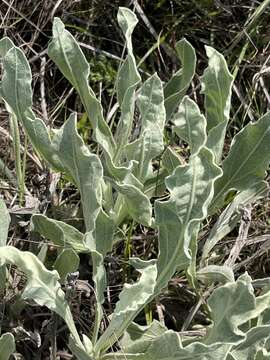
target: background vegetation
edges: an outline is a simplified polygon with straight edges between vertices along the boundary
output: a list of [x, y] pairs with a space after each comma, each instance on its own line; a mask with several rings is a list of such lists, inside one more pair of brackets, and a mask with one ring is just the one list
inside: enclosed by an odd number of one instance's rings
[[[157, 72], [162, 80], [167, 81], [180, 65], [174, 51], [176, 42], [184, 37], [195, 47], [198, 58], [196, 76], [188, 93], [200, 105], [202, 101], [198, 80], [207, 64], [204, 45], [211, 45], [223, 54], [235, 79], [227, 143], [246, 123], [255, 121], [270, 108], [269, 82], [270, 34], [269, 30], [270, 10], [270, 1], [220, 0], [149, 0], [133, 1], [99, 0], [64, 0], [60, 1], [18, 0], [1, 0], [0, 7], [1, 22], [0, 37], [8, 36], [25, 52], [33, 71], [34, 111], [50, 126], [61, 126], [68, 113], [75, 110], [79, 116], [78, 130], [90, 147], [96, 146], [91, 141], [91, 128], [80, 102], [71, 86], [47, 56], [46, 49], [51, 36], [52, 20], [54, 16], [60, 17], [67, 28], [80, 43], [91, 66], [90, 84], [101, 99], [107, 116], [110, 116], [115, 99], [114, 81], [124, 52], [124, 40], [116, 21], [118, 6], [125, 6], [135, 11], [139, 19], [133, 38], [134, 52], [142, 77]], [[78, 191], [62, 178], [50, 172], [35, 155], [20, 129], [22, 159], [25, 163], [25, 174], [24, 183], [37, 201], [20, 203], [20, 197], [14, 183], [16, 177], [15, 152], [9, 126], [8, 115], [1, 103], [0, 122], [0, 192], [8, 207], [12, 220], [9, 243], [20, 249], [33, 251], [43, 258], [40, 249], [41, 239], [29, 233], [29, 219], [34, 212], [41, 212], [80, 228], [82, 224]], [[47, 309], [38, 307], [22, 307], [17, 299], [20, 288], [23, 284], [23, 277], [18, 273], [18, 286], [10, 287], [0, 301], [0, 326], [3, 332], [12, 330], [17, 336], [17, 359], [45, 359], [50, 357], [48, 350], [53, 342], [56, 355], [63, 359], [71, 358], [66, 349], [66, 329], [59, 320], [52, 321]], [[187, 285], [187, 280], [176, 273], [168, 288], [157, 301], [150, 306], [148, 313], [140, 315], [139, 321], [142, 325], [151, 317], [164, 321], [168, 327], [178, 331], [185, 329], [187, 315], [202, 323], [207, 321], [203, 311], [197, 309], [197, 295]], [[255, 278], [269, 276], [268, 252], [270, 247], [269, 225], [270, 205], [268, 199], [264, 199], [253, 206], [247, 242], [236, 262], [239, 274], [247, 269]], [[121, 241], [106, 260], [110, 284], [106, 304], [108, 315], [115, 303], [124, 282], [133, 276], [125, 261], [131, 254], [150, 258], [157, 253], [156, 235], [144, 229], [135, 229], [130, 238], [129, 248]], [[86, 258], [82, 256], [79, 276], [72, 299], [73, 313], [77, 325], [86, 332], [92, 326], [94, 297]], [[215, 250], [220, 262], [228, 256], [238, 234], [235, 230]], [[202, 243], [212, 223], [206, 223], [201, 236]], [[55, 258], [55, 249], [51, 246], [49, 251], [52, 264]], [[180, 151], [185, 157], [185, 148]]]

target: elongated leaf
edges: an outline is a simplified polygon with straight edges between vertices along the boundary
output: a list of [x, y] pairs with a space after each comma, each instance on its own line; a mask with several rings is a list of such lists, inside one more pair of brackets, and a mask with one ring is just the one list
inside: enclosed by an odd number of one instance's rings
[[166, 85], [164, 89], [166, 116], [167, 121], [169, 120], [176, 109], [182, 100], [190, 84], [195, 73], [196, 60], [196, 56], [195, 51], [193, 47], [186, 39], [182, 39], [176, 44], [176, 48], [177, 54], [182, 64], [182, 68], [175, 73], [170, 80]]
[[266, 194], [268, 189], [268, 184], [264, 181], [260, 180], [251, 185], [248, 189], [243, 191], [236, 195], [234, 199], [231, 203], [222, 213], [219, 217], [217, 221], [212, 228], [208, 237], [204, 245], [201, 260], [201, 265], [203, 265], [209, 255], [211, 251], [215, 245], [235, 228], [241, 217], [241, 208], [255, 201]]
[[4, 200], [0, 198], [0, 247], [3, 246], [5, 246], [7, 241], [8, 232], [10, 221], [10, 216], [5, 204]]
[[217, 51], [211, 47], [206, 46], [206, 53], [208, 57], [208, 66], [201, 78], [202, 89], [201, 93], [205, 95], [205, 105], [208, 135], [207, 147], [213, 151], [215, 155], [217, 163], [219, 163], [221, 158], [227, 125], [229, 118], [231, 95], [231, 91], [233, 78], [228, 69], [227, 64], [223, 56]]
[[[42, 120], [36, 118], [32, 110], [32, 91], [31, 86], [32, 76], [30, 67], [24, 54], [19, 48], [9, 45], [9, 50], [4, 54], [3, 65], [3, 70], [4, 70], [1, 83], [1, 95], [10, 114], [16, 117], [23, 125], [36, 151], [41, 154], [46, 161], [58, 170], [62, 171], [63, 169], [57, 156], [56, 151], [52, 143], [47, 129]], [[0, 40], [0, 49], [2, 43], [5, 39]]]
[[122, 66], [120, 68], [117, 80], [117, 88], [118, 100], [120, 107], [124, 100], [125, 95], [128, 89], [132, 87], [140, 81], [140, 76], [136, 67], [135, 59], [133, 54], [132, 39], [131, 39], [134, 29], [138, 22], [136, 15], [130, 9], [123, 7], [119, 7], [117, 17], [118, 23], [125, 37], [128, 55]]
[[45, 267], [38, 259], [35, 255], [29, 252], [23, 252], [11, 246], [5, 246], [7, 247], [2, 247], [0, 255], [0, 265], [11, 264], [15, 265], [27, 275], [27, 282], [22, 295], [26, 299], [32, 299], [40, 305], [45, 306], [59, 315], [64, 319], [71, 333], [78, 345], [83, 347], [76, 329], [69, 306], [65, 299], [65, 295], [61, 288], [59, 281], [59, 276], [56, 271], [48, 271]]
[[4, 333], [0, 338], [0, 359], [3, 360], [9, 360], [13, 352], [15, 352], [15, 341], [13, 335], [10, 333]]
[[136, 316], [143, 308], [153, 294], [157, 274], [157, 270], [155, 261], [143, 261], [137, 258], [131, 258], [130, 262], [141, 274], [140, 279], [134, 284], [125, 284], [118, 301], [110, 323], [108, 327], [99, 339], [94, 350], [97, 353], [104, 351], [110, 347], [116, 342]]
[[95, 312], [95, 321], [92, 339], [93, 345], [96, 343], [98, 335], [100, 324], [102, 320], [103, 314], [103, 310], [102, 305], [105, 299], [104, 297], [104, 293], [106, 290], [107, 281], [106, 276], [106, 271], [104, 265], [104, 257], [100, 253], [93, 249], [91, 249], [91, 253], [93, 266], [93, 280], [95, 284], [96, 307]]
[[158, 260], [158, 274], [157, 287], [156, 291], [160, 291], [165, 286], [176, 270], [176, 268], [185, 269], [189, 264], [191, 259], [189, 249], [191, 238], [198, 229], [198, 225], [207, 215], [207, 208], [212, 198], [215, 180], [221, 175], [221, 171], [214, 163], [213, 155], [207, 148], [202, 148], [198, 155], [190, 158], [190, 164], [177, 167], [171, 176], [166, 179], [166, 185], [171, 194], [170, 199], [166, 201], [156, 201], [155, 206], [156, 221], [159, 231], [159, 246], [160, 252]]
[[128, 154], [129, 159], [134, 159], [138, 161], [138, 172], [136, 175], [143, 184], [147, 178], [151, 177], [153, 173], [151, 161], [161, 153], [164, 147], [163, 142], [163, 133], [165, 122], [165, 114], [164, 99], [162, 83], [158, 76], [154, 73], [143, 85], [137, 100], [137, 104], [141, 114], [141, 132], [138, 140], [127, 145], [125, 150]]
[[234, 137], [229, 154], [223, 162], [223, 176], [215, 183], [215, 193], [211, 207], [211, 213], [215, 211], [223, 205], [225, 195], [232, 189], [240, 191], [246, 190], [260, 179], [263, 179], [270, 160], [269, 158], [270, 146], [270, 113], [267, 113], [255, 123], [250, 123]]
[[51, 219], [41, 214], [34, 214], [31, 219], [31, 231], [37, 232], [43, 236], [47, 239], [53, 242], [54, 244], [64, 248], [70, 247], [74, 249], [77, 253], [84, 252], [88, 252], [89, 250], [86, 246], [84, 240], [84, 235], [75, 228], [61, 221]]
[[[11, 221], [10, 216], [5, 204], [4, 200], [0, 198], [0, 248], [6, 245], [7, 244], [8, 232], [10, 221]], [[0, 290], [5, 288], [6, 276], [6, 267], [4, 266], [0, 266]]]
[[48, 54], [50, 57], [56, 64], [63, 74], [70, 82], [79, 94], [93, 128], [94, 138], [104, 149], [108, 154], [113, 155], [115, 148], [115, 144], [110, 130], [103, 117], [101, 104], [97, 99], [94, 94], [88, 83], [90, 72], [90, 67], [84, 55], [74, 37], [66, 30], [62, 21], [58, 18], [54, 18], [53, 29], [53, 38], [48, 47]]
[[62, 135], [59, 141], [59, 156], [62, 164], [67, 171], [72, 174], [76, 184], [80, 192], [86, 229], [88, 231], [94, 231], [96, 219], [101, 208], [101, 181], [103, 174], [103, 169], [100, 161], [97, 155], [91, 153], [84, 143], [82, 139], [79, 135], [76, 128], [76, 118], [75, 114], [72, 114], [63, 126], [62, 131]]
[[190, 148], [191, 154], [196, 154], [205, 143], [207, 137], [206, 132], [206, 121], [205, 117], [201, 114], [199, 109], [195, 102], [189, 98], [190, 97], [185, 96], [182, 101], [180, 105], [179, 109], [173, 120], [174, 125], [173, 130], [178, 136], [189, 144]]
[[128, 54], [119, 70], [117, 78], [117, 94], [118, 100], [121, 110], [121, 116], [117, 126], [116, 135], [117, 148], [114, 160], [117, 165], [121, 161], [122, 153], [127, 143], [132, 130], [135, 105], [135, 91], [138, 84], [140, 83], [141, 79], [137, 69], [136, 62], [133, 53], [131, 38], [134, 28], [138, 21], [136, 15], [130, 10], [128, 8], [120, 7], [117, 16], [119, 25], [121, 28], [125, 37], [127, 45]]

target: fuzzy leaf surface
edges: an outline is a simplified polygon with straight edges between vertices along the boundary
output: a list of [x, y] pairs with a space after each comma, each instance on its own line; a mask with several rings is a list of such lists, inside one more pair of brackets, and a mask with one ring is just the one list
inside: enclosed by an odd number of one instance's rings
[[78, 344], [81, 344], [80, 339], [73, 321], [72, 315], [69, 306], [65, 299], [65, 295], [61, 288], [59, 281], [59, 276], [57, 272], [47, 270], [43, 264], [38, 259], [35, 255], [29, 252], [23, 252], [11, 246], [1, 247], [0, 260], [0, 265], [11, 264], [17, 266], [20, 270], [24, 272], [27, 277], [27, 281], [22, 296], [25, 299], [32, 299], [41, 306], [45, 306], [56, 313], [64, 319], [72, 335]]
[[90, 73], [90, 67], [83, 53], [74, 37], [66, 30], [64, 25], [59, 18], [54, 18], [53, 27], [53, 38], [50, 43], [48, 49], [48, 54], [58, 67], [63, 74], [70, 82], [79, 94], [93, 128], [94, 135], [94, 139], [103, 147], [106, 152], [112, 156], [115, 149], [115, 144], [109, 127], [103, 117], [102, 108], [93, 91], [90, 87], [88, 81]]
[[256, 122], [247, 124], [234, 138], [228, 155], [222, 163], [223, 171], [223, 176], [215, 183], [215, 193], [211, 207], [211, 214], [223, 205], [225, 196], [230, 190], [235, 190], [242, 191], [247, 189], [260, 179], [264, 179], [270, 160], [269, 156], [270, 150], [270, 113], [267, 113]]
[[175, 73], [166, 85], [164, 89], [165, 104], [166, 112], [166, 120], [168, 121], [182, 100], [190, 84], [195, 73], [196, 61], [196, 55], [195, 51], [193, 47], [186, 39], [181, 39], [176, 45], [176, 51], [183, 67]]
[[125, 284], [119, 296], [119, 300], [116, 305], [112, 318], [108, 327], [99, 339], [96, 345], [95, 351], [98, 352], [107, 350], [110, 347], [116, 342], [131, 323], [139, 312], [142, 310], [149, 299], [153, 295], [157, 273], [156, 263], [154, 260], [148, 261], [143, 261], [137, 258], [130, 259], [130, 264], [136, 268], [141, 274], [139, 280], [133, 284]]
[[188, 266], [191, 260], [191, 254], [189, 249], [191, 238], [195, 236], [194, 232], [198, 231], [198, 225], [207, 215], [207, 208], [212, 198], [214, 189], [214, 182], [221, 174], [220, 168], [215, 165], [213, 155], [208, 149], [202, 148], [198, 155], [191, 157], [188, 165], [180, 166], [175, 169], [172, 175], [166, 178], [166, 185], [171, 195], [169, 200], [165, 201], [156, 201], [155, 206], [156, 222], [159, 232], [159, 246], [160, 252], [157, 265], [158, 269], [157, 292], [167, 285], [167, 283], [173, 275], [177, 268], [184, 269]]
[[14, 336], [10, 333], [4, 333], [0, 338], [0, 359], [3, 360], [9, 360], [13, 352], [15, 352], [15, 343]]
[[174, 125], [173, 130], [178, 136], [189, 144], [190, 148], [191, 154], [196, 154], [205, 143], [207, 137], [206, 132], [206, 121], [205, 117], [201, 114], [199, 109], [196, 103], [192, 100], [189, 97], [185, 96], [180, 104], [179, 109], [173, 120]]
[[202, 89], [201, 93], [205, 95], [205, 101], [204, 101], [206, 113], [208, 137], [206, 146], [214, 152], [217, 163], [219, 163], [221, 158], [226, 130], [227, 125], [229, 118], [231, 99], [231, 90], [233, 81], [233, 77], [230, 73], [225, 59], [220, 53], [211, 47], [206, 46], [206, 52], [208, 59], [208, 66], [201, 78]]

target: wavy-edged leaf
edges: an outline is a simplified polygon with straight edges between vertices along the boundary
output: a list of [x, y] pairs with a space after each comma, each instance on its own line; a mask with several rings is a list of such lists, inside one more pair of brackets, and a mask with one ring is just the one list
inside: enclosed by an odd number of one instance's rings
[[22, 296], [25, 299], [31, 299], [40, 305], [48, 307], [51, 310], [55, 312], [64, 319], [72, 335], [79, 346], [83, 346], [81, 342], [75, 326], [71, 312], [67, 302], [65, 299], [65, 295], [61, 288], [59, 281], [59, 276], [57, 272], [47, 270], [43, 264], [38, 259], [35, 255], [29, 252], [24, 252], [10, 246], [1, 247], [0, 260], [0, 265], [11, 264], [17, 266], [20, 270], [24, 272], [27, 277], [27, 281]]
[[258, 351], [264, 348], [266, 340], [270, 335], [270, 325], [263, 325], [261, 326], [257, 326], [249, 330], [246, 334], [246, 339], [238, 345], [233, 347], [230, 353], [234, 360], [251, 360], [256, 359], [256, 355]]
[[126, 146], [133, 127], [133, 123], [135, 104], [135, 92], [136, 88], [140, 82], [141, 78], [137, 69], [136, 62], [133, 53], [131, 38], [134, 28], [138, 21], [136, 16], [129, 8], [120, 7], [117, 14], [118, 22], [126, 39], [128, 54], [122, 65], [121, 65], [118, 73], [116, 86], [117, 88], [117, 96], [121, 111], [121, 115], [117, 126], [115, 138], [116, 138], [117, 146], [116, 153], [114, 157], [115, 164], [121, 163], [121, 159], [124, 148]]
[[65, 248], [71, 247], [73, 249], [78, 253], [85, 252], [89, 251], [84, 241], [84, 235], [74, 227], [61, 221], [51, 219], [42, 214], [34, 214], [31, 219], [31, 231], [37, 232], [47, 239], [51, 241], [56, 245]]
[[206, 113], [208, 137], [206, 146], [214, 152], [217, 163], [219, 163], [221, 158], [223, 147], [227, 124], [229, 119], [231, 97], [231, 93], [233, 78], [228, 69], [226, 61], [221, 54], [210, 46], [206, 46], [206, 52], [208, 59], [208, 66], [201, 78], [202, 89], [201, 93], [205, 95], [205, 101], [204, 101]]
[[208, 301], [208, 305], [210, 306], [212, 313], [212, 318], [213, 324], [208, 333], [205, 342], [208, 345], [220, 342], [234, 344], [239, 343], [245, 339], [245, 333], [239, 329], [240, 325], [244, 324], [253, 317], [253, 314], [256, 307], [256, 301], [251, 283], [251, 279], [246, 274], [237, 279], [236, 283], [228, 283], [218, 288], [213, 292]]
[[48, 49], [48, 54], [58, 67], [63, 74], [70, 82], [79, 94], [93, 128], [94, 139], [103, 147], [106, 152], [112, 156], [115, 150], [115, 144], [109, 127], [103, 117], [101, 104], [90, 87], [88, 81], [89, 81], [90, 69], [89, 65], [83, 53], [74, 37], [66, 30], [64, 25], [59, 18], [54, 18], [53, 27], [53, 38], [49, 44]]
[[186, 39], [181, 39], [176, 45], [176, 51], [183, 67], [175, 73], [166, 85], [164, 89], [165, 104], [166, 112], [166, 118], [168, 122], [176, 109], [182, 100], [190, 84], [195, 73], [196, 61], [196, 55], [195, 51], [193, 47]]
[[15, 343], [14, 336], [10, 333], [4, 333], [0, 338], [0, 359], [3, 360], [9, 360], [13, 352], [15, 352]]
[[254, 182], [248, 189], [243, 191], [236, 195], [232, 202], [226, 207], [219, 217], [217, 221], [212, 228], [208, 237], [204, 245], [202, 254], [201, 259], [201, 265], [205, 262], [211, 251], [215, 245], [235, 228], [241, 217], [241, 208], [255, 201], [263, 196], [267, 193], [268, 189], [268, 185], [266, 181], [259, 180], [258, 182]]
[[191, 154], [196, 154], [205, 143], [207, 138], [206, 131], [206, 119], [201, 113], [196, 103], [191, 99], [187, 96], [185, 96], [182, 101], [176, 114], [173, 119], [174, 126], [173, 130], [178, 136], [189, 144], [190, 148]]
[[211, 207], [211, 214], [223, 205], [225, 196], [231, 189], [235, 190], [242, 191], [247, 189], [260, 179], [264, 178], [270, 160], [269, 156], [270, 150], [270, 113], [267, 113], [256, 122], [247, 124], [234, 138], [228, 155], [222, 163], [223, 171], [223, 176], [215, 183], [215, 193]]
[[166, 185], [171, 195], [169, 200], [165, 201], [155, 201], [156, 224], [159, 231], [159, 246], [160, 252], [158, 260], [158, 274], [157, 287], [156, 292], [165, 287], [177, 268], [185, 269], [189, 264], [191, 260], [190, 250], [189, 249], [191, 238], [196, 235], [193, 233], [198, 230], [198, 225], [207, 215], [207, 209], [213, 195], [215, 181], [221, 174], [220, 168], [215, 165], [212, 152], [205, 148], [202, 148], [198, 155], [190, 158], [190, 164], [177, 167], [171, 176], [166, 178]]
[[62, 164], [67, 171], [72, 174], [75, 182], [80, 192], [85, 224], [87, 232], [95, 230], [95, 222], [100, 211], [101, 207], [101, 196], [102, 198], [101, 182], [103, 174], [103, 170], [102, 165], [97, 155], [91, 153], [77, 132], [76, 123], [76, 115], [72, 114], [62, 127], [62, 135], [59, 140], [59, 156]]
[[141, 182], [144, 183], [146, 179], [152, 176], [153, 172], [151, 162], [154, 158], [161, 154], [164, 148], [163, 139], [163, 133], [165, 122], [165, 113], [163, 89], [162, 83], [157, 74], [155, 74], [145, 81], [141, 88], [137, 101], [137, 105], [141, 114], [141, 130], [139, 138], [135, 141], [127, 145], [125, 149], [130, 160], [134, 159], [138, 161], [138, 170], [136, 175]]
[[119, 360], [186, 360], [224, 360], [231, 346], [230, 345], [218, 343], [211, 346], [207, 346], [199, 342], [195, 342], [184, 348], [181, 345], [179, 334], [171, 330], [169, 330], [152, 341], [152, 342], [143, 353], [136, 353], [138, 354], [121, 352], [108, 354], [101, 357], [101, 360], [108, 360], [112, 359]]
[[108, 327], [99, 339], [94, 350], [97, 354], [101, 351], [103, 352], [113, 345], [120, 337], [137, 315], [144, 307], [147, 302], [151, 297], [153, 295], [157, 273], [156, 263], [154, 260], [148, 261], [143, 261], [137, 258], [133, 258], [129, 260], [130, 264], [136, 268], [141, 274], [139, 280], [133, 284], [125, 284], [123, 289], [119, 296], [119, 300], [116, 305], [112, 318]]
[[3, 74], [1, 84], [1, 95], [4, 101], [8, 111], [11, 115], [16, 117], [23, 125], [36, 151], [42, 155], [44, 159], [56, 169], [62, 171], [63, 169], [58, 158], [47, 129], [43, 121], [35, 116], [32, 110], [32, 87], [31, 89], [32, 76], [30, 67], [24, 54], [18, 47], [10, 45], [9, 49], [5, 54], [3, 61]]
[[128, 55], [124, 62], [120, 68], [118, 75], [117, 82], [117, 92], [119, 105], [121, 106], [124, 100], [125, 95], [128, 89], [136, 84], [140, 81], [140, 76], [137, 69], [135, 59], [133, 54], [132, 39], [132, 34], [134, 29], [138, 22], [137, 16], [130, 9], [123, 7], [119, 7], [117, 17], [118, 23], [125, 37]]

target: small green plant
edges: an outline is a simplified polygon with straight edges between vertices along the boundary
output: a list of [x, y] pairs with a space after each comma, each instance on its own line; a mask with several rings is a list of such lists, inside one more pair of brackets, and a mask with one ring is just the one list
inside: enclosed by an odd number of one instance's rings
[[[270, 113], [243, 128], [234, 138], [227, 156], [222, 160], [223, 147], [229, 116], [233, 78], [228, 69], [224, 57], [211, 47], [206, 47], [209, 64], [201, 78], [202, 92], [204, 96], [205, 114], [201, 113], [196, 103], [185, 95], [195, 73], [196, 60], [195, 51], [189, 42], [184, 39], [177, 43], [176, 50], [183, 66], [165, 86], [155, 73], [142, 84], [133, 53], [131, 36], [137, 21], [136, 15], [127, 8], [119, 8], [118, 21], [126, 40], [127, 56], [120, 67], [116, 81], [117, 97], [121, 115], [113, 133], [104, 118], [102, 107], [88, 83], [90, 72], [89, 65], [76, 41], [58, 17], [54, 20], [53, 37], [48, 49], [48, 54], [79, 94], [92, 127], [93, 139], [102, 151], [92, 153], [77, 132], [75, 114], [71, 114], [62, 127], [50, 133], [41, 119], [37, 118], [32, 109], [31, 70], [23, 52], [7, 38], [0, 40], [0, 51], [4, 70], [1, 83], [1, 96], [11, 116], [21, 123], [35, 150], [53, 170], [63, 173], [80, 191], [85, 227], [85, 234], [65, 223], [37, 214], [31, 218], [31, 228], [61, 247], [54, 267], [58, 270], [49, 271], [35, 255], [6, 245], [9, 217], [4, 204], [1, 200], [0, 266], [12, 264], [20, 268], [28, 277], [22, 296], [46, 306], [64, 319], [70, 331], [69, 349], [79, 360], [135, 359], [139, 360], [222, 359], [269, 359], [270, 301], [269, 280], [253, 281], [247, 273], [235, 280], [232, 267], [215, 265], [211, 258], [212, 247], [235, 227], [240, 218], [240, 209], [266, 193], [269, 187], [264, 180], [270, 157]], [[200, 281], [218, 285], [207, 300], [212, 322], [203, 337], [186, 338], [155, 321], [148, 326], [139, 326], [133, 320], [166, 286], [176, 271], [184, 271], [190, 283], [199, 294]], [[100, 326], [103, 316], [104, 293], [107, 285], [104, 258], [117, 240], [116, 231], [124, 222], [146, 226], [158, 230], [159, 254], [157, 259], [148, 261], [131, 257], [128, 262], [141, 274], [135, 283], [124, 285], [107, 328], [101, 333]], [[92, 259], [96, 301], [95, 323], [91, 334], [78, 335], [61, 283], [67, 274], [78, 267], [78, 253], [88, 253]], [[169, 121], [173, 124], [172, 131], [189, 146], [190, 157], [183, 165], [177, 153], [164, 142], [164, 128]], [[197, 240], [203, 221], [223, 208], [227, 205], [214, 226], [205, 244], [200, 264], [197, 260]], [[0, 339], [1, 354], [6, 351], [6, 360], [14, 350], [14, 340], [12, 334], [4, 334]], [[133, 135], [135, 103], [140, 112], [140, 131], [135, 140], [130, 140]], [[157, 186], [164, 195], [166, 188], [170, 196], [153, 201], [157, 193]], [[161, 169], [155, 169], [152, 162], [161, 155]], [[263, 288], [261, 295], [255, 297], [255, 287]], [[118, 345], [119, 351], [109, 352], [114, 344]]]

